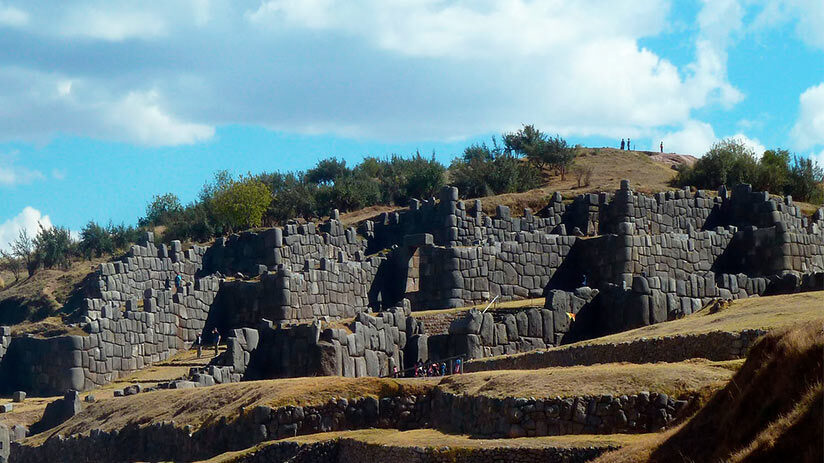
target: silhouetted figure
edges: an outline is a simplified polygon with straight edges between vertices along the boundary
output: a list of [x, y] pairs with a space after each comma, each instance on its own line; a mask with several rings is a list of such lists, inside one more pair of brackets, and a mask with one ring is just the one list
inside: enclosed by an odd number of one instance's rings
[[629, 138], [627, 138], [627, 150], [631, 150], [631, 142]]
[[660, 152], [663, 153], [663, 141], [661, 141], [660, 146]]
[[625, 141], [626, 140], [622, 139], [620, 145], [620, 149], [623, 150], [625, 149]]

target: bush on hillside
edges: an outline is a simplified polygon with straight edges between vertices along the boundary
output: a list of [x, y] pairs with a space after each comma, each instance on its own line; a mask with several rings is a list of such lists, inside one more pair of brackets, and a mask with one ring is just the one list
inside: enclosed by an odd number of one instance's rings
[[93, 257], [100, 257], [104, 254], [114, 254], [114, 245], [111, 234], [103, 227], [93, 221], [89, 221], [81, 231], [81, 238], [78, 247], [83, 257], [89, 260]]
[[451, 183], [458, 188], [462, 197], [482, 197], [496, 194], [520, 192], [536, 188], [541, 185], [541, 175], [539, 170], [530, 163], [523, 161], [509, 153], [497, 144], [494, 138], [492, 149], [484, 143], [473, 145], [465, 149], [463, 158], [455, 159], [450, 167]]
[[795, 199], [816, 204], [824, 204], [824, 169], [811, 159], [796, 156], [790, 169], [788, 186], [786, 189], [786, 193], [791, 195]]
[[0, 250], [0, 270], [8, 271], [14, 275], [15, 281], [19, 281], [20, 274], [24, 266], [22, 261], [17, 257], [10, 252], [2, 250]]
[[177, 196], [172, 193], [167, 193], [162, 195], [155, 195], [150, 203], [146, 206], [146, 214], [143, 218], [139, 219], [140, 226], [150, 226], [165, 225], [174, 220], [174, 216], [180, 213], [183, 209]]
[[758, 161], [754, 152], [737, 139], [726, 139], [717, 143], [691, 168], [681, 168], [674, 181], [677, 186], [692, 186], [708, 189], [716, 189], [722, 185], [730, 187], [743, 183], [750, 183], [757, 190], [783, 195], [792, 195], [795, 200], [821, 203], [824, 199], [824, 171], [814, 160], [791, 156], [790, 152], [784, 149], [766, 150]]
[[231, 230], [238, 230], [260, 226], [263, 221], [263, 217], [272, 200], [271, 190], [266, 184], [253, 178], [249, 177], [235, 180], [226, 188], [218, 192], [211, 200], [219, 222], [225, 224]]
[[17, 239], [10, 243], [11, 250], [11, 254], [22, 262], [27, 271], [29, 277], [31, 277], [37, 270], [39, 263], [36, 252], [35, 240], [31, 237], [25, 229], [20, 229]]
[[758, 164], [754, 152], [739, 140], [733, 139], [726, 139], [714, 144], [712, 148], [690, 168], [680, 170], [675, 180], [678, 185], [683, 186], [689, 185], [709, 189], [716, 189], [723, 185], [730, 187], [743, 183], [753, 183], [757, 178]]
[[560, 174], [563, 181], [569, 167], [575, 158], [575, 150], [563, 138], [558, 135], [551, 137], [536, 129], [531, 125], [526, 125], [517, 132], [504, 134], [504, 143], [507, 151], [516, 153], [525, 157], [540, 170], [550, 166]]
[[75, 244], [67, 227], [55, 226], [46, 228], [41, 225], [38, 234], [34, 240], [35, 253], [37, 262], [45, 268], [56, 268], [66, 269], [69, 267], [71, 258], [75, 252]]

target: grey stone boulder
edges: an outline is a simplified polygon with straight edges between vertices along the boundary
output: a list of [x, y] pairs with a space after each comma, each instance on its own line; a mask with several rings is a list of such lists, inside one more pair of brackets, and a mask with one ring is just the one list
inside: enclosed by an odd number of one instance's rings
[[25, 401], [26, 397], [26, 392], [22, 391], [15, 391], [12, 396], [12, 401], [16, 403], [20, 403]]

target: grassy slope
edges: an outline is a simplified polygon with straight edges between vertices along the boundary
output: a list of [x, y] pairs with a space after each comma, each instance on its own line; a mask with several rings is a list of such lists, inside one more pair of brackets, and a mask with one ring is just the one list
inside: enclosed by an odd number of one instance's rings
[[[312, 443], [340, 439], [349, 439], [382, 446], [403, 447], [427, 447], [457, 449], [496, 448], [543, 448], [547, 447], [570, 448], [612, 446], [619, 446], [638, 441], [647, 435], [575, 435], [529, 438], [505, 439], [478, 439], [462, 435], [445, 434], [438, 431], [426, 429], [403, 431], [380, 429], [367, 429], [363, 430], [323, 433], [291, 438], [285, 440], [303, 443]], [[226, 453], [199, 463], [231, 463], [239, 457], [259, 450], [277, 442], [267, 442], [246, 450]]]
[[818, 323], [770, 334], [753, 347], [747, 360], [726, 387], [720, 391], [689, 421], [671, 431], [605, 455], [598, 459], [598, 463], [728, 461], [772, 461], [817, 462], [824, 460], [824, 407], [822, 403], [824, 368], [824, 324]]
[[639, 364], [616, 363], [587, 366], [559, 367], [531, 370], [503, 370], [472, 373], [444, 378], [439, 385], [442, 390], [456, 394], [483, 395], [494, 397], [525, 397], [548, 398], [557, 396], [566, 397], [582, 395], [589, 396], [609, 394], [613, 395], [632, 394], [644, 391], [662, 392], [675, 396], [696, 392], [708, 387], [712, 389], [721, 388], [731, 377], [742, 361], [722, 362], [712, 362], [701, 359], [684, 362], [674, 363]]
[[81, 296], [80, 288], [85, 278], [97, 268], [100, 263], [109, 260], [105, 258], [91, 260], [75, 260], [68, 270], [43, 269], [28, 279], [24, 271], [19, 280], [15, 281], [12, 273], [4, 272], [0, 275], [5, 281], [7, 285], [0, 290], [0, 325], [14, 325], [14, 332], [55, 335], [67, 332], [63, 320], [64, 313], [59, 313], [65, 305], [65, 312], [79, 307]]
[[664, 392], [675, 395], [688, 392], [700, 392], [721, 387], [732, 374], [736, 363], [691, 361], [678, 364], [663, 364], [649, 365], [619, 364], [535, 370], [531, 372], [510, 371], [470, 373], [457, 377], [422, 379], [399, 379], [320, 377], [254, 381], [187, 390], [163, 390], [114, 399], [107, 396], [62, 425], [33, 438], [32, 444], [37, 445], [56, 432], [66, 435], [87, 432], [93, 428], [118, 429], [130, 423], [144, 424], [173, 420], [181, 426], [188, 424], [196, 426], [215, 422], [222, 417], [230, 418], [259, 405], [273, 406], [322, 404], [333, 397], [382, 397], [406, 392], [418, 394], [439, 386], [452, 393], [479, 394], [501, 397], [544, 397], [636, 393], [642, 390]]

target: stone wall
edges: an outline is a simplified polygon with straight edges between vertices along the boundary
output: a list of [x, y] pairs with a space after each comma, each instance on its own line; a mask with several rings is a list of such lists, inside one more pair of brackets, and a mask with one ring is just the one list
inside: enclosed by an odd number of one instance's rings
[[[321, 322], [298, 325], [286, 328], [278, 328], [265, 323], [258, 329], [235, 329], [227, 340], [228, 350], [212, 362], [212, 366], [197, 374], [201, 376], [208, 374], [214, 376], [214, 383], [229, 382], [241, 378], [245, 380], [286, 377], [334, 375], [350, 377], [373, 376], [391, 376], [395, 370], [402, 370], [410, 362], [418, 360], [418, 338], [423, 328], [410, 314], [409, 304], [406, 300], [403, 305], [372, 315], [361, 311], [348, 326], [322, 328]], [[410, 338], [415, 341], [415, 347], [407, 352], [407, 342]], [[216, 372], [220, 368], [227, 369]]]
[[533, 369], [562, 366], [588, 365], [625, 362], [631, 363], [678, 362], [693, 358], [705, 358], [716, 361], [731, 360], [744, 357], [757, 338], [766, 333], [762, 330], [744, 330], [740, 332], [727, 332], [717, 331], [705, 333], [642, 339], [617, 343], [589, 344], [580, 344], [539, 351], [524, 353], [519, 355], [469, 361], [464, 366], [464, 372], [500, 370]]
[[[196, 278], [202, 248], [192, 248], [184, 253], [177, 242], [170, 247], [155, 246], [149, 233], [144, 246], [133, 246], [130, 253], [120, 261], [101, 265], [91, 293], [99, 295], [83, 300], [83, 307], [85, 336], [62, 336], [44, 339], [29, 337], [12, 338], [0, 364], [0, 391], [23, 390], [33, 394], [61, 394], [69, 389], [86, 390], [108, 383], [120, 376], [165, 359], [191, 344], [203, 328], [219, 284], [215, 277]], [[187, 283], [177, 292], [164, 288], [168, 277], [171, 281], [178, 271]]]
[[542, 296], [545, 288], [576, 240], [573, 236], [554, 235], [538, 232], [518, 232], [513, 234], [511, 241], [494, 242], [480, 246], [459, 247], [426, 246], [420, 248], [420, 287], [416, 297], [411, 298], [416, 308], [441, 308], [466, 306], [479, 302], [490, 301], [497, 295], [501, 301]]
[[119, 430], [104, 431], [99, 429], [73, 436], [51, 435], [41, 447], [12, 444], [11, 460], [33, 463], [59, 461], [94, 462], [125, 461], [192, 461], [205, 459], [224, 452], [248, 448], [260, 442], [308, 434], [354, 429], [375, 428], [409, 429], [432, 428], [448, 432], [463, 432], [475, 437], [518, 437], [590, 433], [647, 432], [674, 425], [686, 415], [693, 399], [687, 397], [677, 400], [664, 394], [643, 392], [634, 395], [540, 399], [515, 398], [497, 399], [480, 396], [457, 396], [436, 390], [430, 394], [351, 398], [332, 398], [319, 405], [278, 407], [258, 406], [246, 410], [233, 420], [213, 420], [195, 430], [191, 426], [179, 427], [173, 422], [159, 422], [147, 426], [129, 425]]
[[204, 256], [204, 268], [207, 273], [221, 272], [225, 275], [241, 272], [248, 276], [255, 276], [261, 273], [261, 266], [273, 269], [281, 264], [293, 271], [302, 271], [305, 261], [309, 259], [317, 261], [327, 259], [340, 262], [354, 260], [366, 250], [366, 241], [359, 236], [354, 228], [345, 228], [341, 223], [336, 210], [328, 221], [321, 223], [288, 224], [283, 227], [276, 227], [260, 232], [247, 232], [232, 235], [227, 238], [218, 238], [215, 243]]
[[323, 257], [319, 261], [307, 260], [299, 271], [291, 270], [286, 265], [279, 265], [275, 271], [264, 271], [258, 280], [246, 280], [226, 281], [221, 284], [215, 305], [216, 309], [210, 316], [211, 326], [216, 326], [223, 330], [254, 326], [264, 318], [283, 324], [307, 323], [317, 318], [326, 317], [330, 319], [350, 318], [375, 304], [379, 290], [375, 281], [384, 258], [374, 256], [361, 261], [349, 261], [339, 262]]

